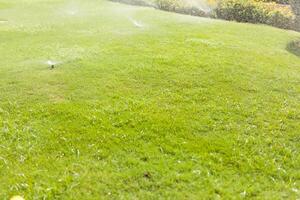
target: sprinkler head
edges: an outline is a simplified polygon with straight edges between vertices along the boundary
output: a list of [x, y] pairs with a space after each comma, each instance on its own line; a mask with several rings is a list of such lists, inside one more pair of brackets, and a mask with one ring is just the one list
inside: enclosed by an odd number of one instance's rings
[[47, 63], [49, 66], [51, 70], [55, 68], [55, 65], [56, 63], [52, 61], [48, 60]]

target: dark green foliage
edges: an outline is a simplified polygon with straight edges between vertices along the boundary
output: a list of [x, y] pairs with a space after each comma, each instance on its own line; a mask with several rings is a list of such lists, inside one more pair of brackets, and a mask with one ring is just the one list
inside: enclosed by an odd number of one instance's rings
[[298, 0], [290, 0], [290, 4], [296, 17], [295, 22], [295, 30], [296, 30], [300, 31], [300, 1]]
[[156, 0], [156, 7], [162, 10], [175, 12], [185, 14], [197, 16], [205, 16], [206, 14], [204, 11], [197, 7], [186, 2], [187, 1], [177, 0]]
[[300, 56], [300, 41], [293, 41], [289, 43], [287, 47], [287, 50], [294, 54], [298, 56]]
[[277, 7], [272, 4], [272, 5], [265, 4], [257, 2], [245, 0], [223, 0], [218, 6], [215, 10], [216, 17], [221, 19], [232, 20], [240, 22], [261, 23], [287, 29], [292, 28], [294, 24], [293, 14], [287, 10], [286, 7]]
[[260, 23], [264, 21], [264, 17], [263, 13], [256, 9], [255, 5], [251, 4], [246, 1], [234, 0], [229, 0], [227, 1], [221, 2], [218, 6], [216, 10], [216, 14], [217, 18], [225, 19], [228, 20], [232, 20], [240, 22]]
[[268, 2], [273, 2], [281, 4], [288, 4], [289, 2], [289, 0], [257, 0], [255, 1]]

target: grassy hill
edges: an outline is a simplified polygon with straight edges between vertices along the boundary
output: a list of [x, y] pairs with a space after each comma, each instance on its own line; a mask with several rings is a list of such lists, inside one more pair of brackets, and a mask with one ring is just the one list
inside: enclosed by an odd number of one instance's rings
[[[300, 133], [300, 58], [286, 50], [286, 44], [300, 37], [299, 33], [258, 25], [243, 24], [181, 15], [145, 8], [124, 5], [98, 0], [0, 0], [0, 199], [8, 199], [14, 195], [20, 195], [28, 199], [215, 199], [239, 199], [246, 198], [269, 199], [300, 199]], [[47, 64], [49, 60], [58, 63], [52, 71]]]

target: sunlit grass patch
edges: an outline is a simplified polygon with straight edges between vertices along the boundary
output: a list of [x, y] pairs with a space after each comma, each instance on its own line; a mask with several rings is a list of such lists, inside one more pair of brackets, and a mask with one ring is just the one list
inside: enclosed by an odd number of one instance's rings
[[0, 0], [0, 9], [6, 9], [10, 7], [12, 5], [8, 2], [1, 2]]

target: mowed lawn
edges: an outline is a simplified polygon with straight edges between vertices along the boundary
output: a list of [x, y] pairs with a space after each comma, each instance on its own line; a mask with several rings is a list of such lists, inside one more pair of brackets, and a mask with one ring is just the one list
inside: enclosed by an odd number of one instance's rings
[[[152, 9], [119, 4], [96, 0], [0, 0], [0, 199], [8, 199], [16, 194], [28, 199], [225, 199], [300, 199], [300, 58], [288, 52], [285, 48], [289, 41], [300, 38], [300, 33], [259, 25], [242, 24], [181, 15]], [[48, 60], [59, 62], [52, 71], [47, 64]]]

